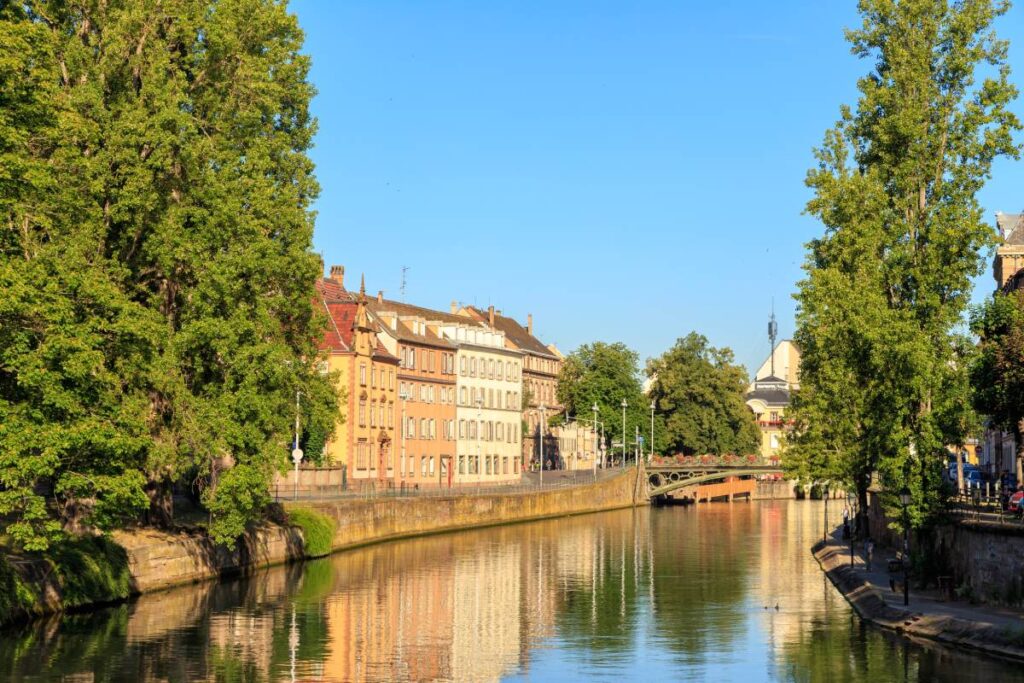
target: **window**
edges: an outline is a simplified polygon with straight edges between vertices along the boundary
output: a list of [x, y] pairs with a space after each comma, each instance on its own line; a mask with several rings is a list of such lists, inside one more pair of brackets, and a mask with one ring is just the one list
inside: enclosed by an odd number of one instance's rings
[[365, 440], [361, 440], [357, 443], [356, 450], [356, 467], [359, 469], [366, 469], [366, 444]]
[[496, 440], [501, 441], [504, 437], [504, 424], [500, 422], [496, 426], [497, 433], [496, 434]]
[[388, 374], [389, 381], [388, 384], [388, 389], [394, 391], [394, 371], [389, 369]]
[[420, 425], [419, 423], [420, 431], [420, 438], [424, 439], [429, 438], [429, 432], [426, 428], [426, 418], [420, 418]]
[[502, 457], [502, 473], [504, 474], [508, 474], [508, 458], [509, 457], [506, 456]]
[[492, 469], [491, 456], [485, 456], [486, 474], [490, 475], [492, 473]]
[[476, 421], [469, 421], [469, 439], [476, 439], [478, 432], [478, 426]]
[[429, 461], [429, 473], [432, 477], [435, 473], [435, 460], [434, 456], [430, 456]]
[[488, 378], [493, 379], [495, 374], [495, 370], [494, 366], [495, 364], [493, 358], [487, 362], [488, 372]]
[[394, 428], [394, 404], [389, 402], [388, 407], [388, 428]]
[[436, 439], [436, 420], [432, 417], [429, 422], [430, 424], [430, 439]]
[[459, 438], [466, 438], [466, 420], [459, 420], [459, 425], [458, 434]]
[[429, 355], [429, 371], [434, 373], [435, 369], [435, 352], [430, 350]]
[[414, 349], [409, 349], [409, 356], [408, 367], [411, 369], [415, 369], [416, 365], [415, 360], [416, 355]]
[[379, 405], [379, 422], [381, 427], [386, 427], [385, 416], [385, 405], [382, 401]]
[[460, 392], [460, 403], [463, 405], [467, 405], [468, 391], [466, 387], [461, 387]]
[[512, 373], [512, 366], [510, 361], [506, 361], [505, 366], [505, 373], [509, 381], [513, 380]]
[[364, 427], [366, 424], [366, 418], [365, 414], [366, 410], [366, 402], [364, 398], [359, 401], [359, 408], [358, 412], [359, 426]]
[[416, 439], [416, 425], [415, 418], [409, 417], [407, 420], [407, 434], [408, 438], [412, 439]]
[[360, 385], [365, 387], [366, 383], [366, 365], [361, 363], [359, 371], [359, 377]]
[[779, 440], [778, 435], [774, 433], [770, 435], [770, 446], [773, 450], [779, 448]]
[[462, 376], [465, 376], [467, 372], [467, 357], [460, 357], [460, 371]]
[[466, 473], [466, 469], [465, 456], [458, 456], [458, 471], [461, 476]]
[[488, 389], [487, 406], [489, 407], [493, 406], [494, 402], [494, 393], [493, 389]]
[[372, 400], [370, 410], [370, 426], [375, 428], [377, 423], [376, 418], [377, 402]]
[[469, 373], [471, 377], [475, 377], [477, 369], [477, 360], [475, 357], [470, 360], [470, 369]]

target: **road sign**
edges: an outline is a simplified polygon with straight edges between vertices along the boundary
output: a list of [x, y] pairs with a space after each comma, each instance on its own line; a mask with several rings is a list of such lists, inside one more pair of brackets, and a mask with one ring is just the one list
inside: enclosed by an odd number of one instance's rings
[[304, 455], [302, 449], [298, 448], [292, 449], [291, 456], [293, 461], [295, 465], [298, 465], [301, 461]]

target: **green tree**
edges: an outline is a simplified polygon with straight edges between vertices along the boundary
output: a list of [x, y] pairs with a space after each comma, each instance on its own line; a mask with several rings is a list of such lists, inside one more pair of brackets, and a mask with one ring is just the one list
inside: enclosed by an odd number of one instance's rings
[[604, 423], [606, 445], [622, 438], [622, 400], [627, 402], [626, 421], [627, 449], [632, 447], [637, 427], [643, 436], [649, 429], [649, 400], [643, 395], [639, 369], [639, 355], [622, 343], [595, 342], [582, 345], [566, 357], [558, 380], [557, 395], [568, 414], [583, 419], [593, 419], [592, 405], [598, 405], [598, 420]]
[[1021, 471], [1024, 445], [1024, 290], [1007, 294], [998, 293], [972, 312], [971, 329], [979, 338], [978, 352], [971, 367], [970, 377], [974, 390], [974, 404], [979, 412], [989, 417], [993, 425], [1013, 434], [1015, 440], [1018, 481], [1024, 481]]
[[[947, 395], [964, 386], [952, 376], [965, 371], [957, 362], [956, 326], [961, 323], [970, 292], [971, 278], [983, 270], [982, 250], [993, 243], [993, 231], [983, 222], [977, 196], [997, 156], [1019, 156], [1011, 135], [1021, 126], [1008, 106], [1017, 93], [1009, 81], [1006, 43], [994, 35], [992, 23], [1007, 10], [1009, 3], [986, 0], [904, 0], [860, 0], [861, 28], [847, 32], [854, 54], [872, 60], [872, 70], [858, 82], [860, 98], [855, 109], [843, 108], [839, 122], [828, 132], [806, 181], [815, 194], [806, 211], [823, 222], [825, 235], [809, 244], [806, 279], [800, 284], [797, 341], [803, 352], [801, 388], [814, 395], [798, 404], [800, 424], [806, 428], [830, 419], [839, 422], [804, 435], [802, 462], [826, 477], [839, 470], [852, 478], [863, 503], [867, 472], [877, 469], [891, 497], [905, 486], [912, 492], [911, 522], [919, 526], [936, 508], [943, 447], [964, 437], [948, 431], [963, 421], [943, 419], [944, 406], [964, 403]], [[818, 464], [807, 456], [817, 438]], [[831, 453], [849, 462], [833, 465]], [[842, 385], [854, 395], [844, 399]]]
[[[238, 536], [267, 501], [270, 476], [286, 462], [295, 390], [304, 392], [307, 417], [333, 412], [334, 394], [315, 366], [322, 322], [312, 305], [320, 263], [311, 250], [313, 218], [309, 207], [318, 190], [307, 153], [315, 127], [309, 112], [308, 58], [300, 54], [302, 33], [282, 3], [266, 0], [187, 0], [66, 3], [60, 0], [39, 0], [0, 7], [1, 38], [0, 74], [3, 83], [5, 180], [1, 180], [0, 302], [0, 514], [11, 521], [12, 535], [28, 547], [43, 548], [57, 531], [57, 520], [112, 526], [148, 507], [158, 520], [169, 521], [169, 485], [189, 471], [197, 474], [212, 515], [211, 535], [225, 543]], [[38, 493], [40, 483], [53, 487], [62, 519], [54, 519]], [[6, 117], [8, 98], [18, 115]]]
[[652, 380], [649, 396], [656, 406], [655, 412], [662, 422], [663, 447], [669, 452], [691, 454], [747, 454], [757, 452], [760, 436], [753, 414], [745, 404], [744, 394], [747, 386], [747, 376], [743, 367], [735, 364], [731, 349], [712, 347], [706, 338], [692, 331], [659, 357], [648, 361], [647, 374]]

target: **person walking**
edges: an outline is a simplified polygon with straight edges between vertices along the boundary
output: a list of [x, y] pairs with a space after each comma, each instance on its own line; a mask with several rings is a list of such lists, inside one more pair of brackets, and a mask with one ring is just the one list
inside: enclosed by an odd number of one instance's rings
[[866, 566], [867, 571], [870, 572], [872, 567], [873, 556], [874, 548], [874, 544], [873, 540], [869, 537], [865, 544]]

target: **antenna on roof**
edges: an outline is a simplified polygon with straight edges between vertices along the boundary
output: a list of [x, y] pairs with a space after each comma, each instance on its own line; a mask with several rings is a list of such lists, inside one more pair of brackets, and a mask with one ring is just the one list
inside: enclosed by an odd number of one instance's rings
[[774, 312], [774, 299], [772, 296], [771, 303], [771, 310], [770, 319], [768, 325], [768, 333], [771, 349], [771, 370], [770, 374], [773, 378], [775, 376], [774, 355], [775, 341], [777, 337], [777, 324]]
[[407, 282], [406, 274], [410, 267], [402, 265], [401, 269], [401, 273], [400, 298], [404, 304], [406, 297], [406, 280]]

